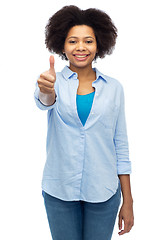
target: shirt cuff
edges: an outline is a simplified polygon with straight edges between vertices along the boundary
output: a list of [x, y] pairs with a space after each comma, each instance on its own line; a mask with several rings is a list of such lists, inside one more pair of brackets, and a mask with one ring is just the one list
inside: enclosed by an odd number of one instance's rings
[[120, 175], [127, 174], [131, 174], [132, 173], [131, 166], [131, 162], [129, 161], [119, 161], [121, 162], [117, 162], [117, 174]]
[[42, 103], [39, 99], [39, 93], [40, 89], [38, 87], [35, 91], [34, 96], [37, 107], [42, 110], [50, 110], [54, 108], [56, 104], [56, 102], [50, 106], [47, 106]]

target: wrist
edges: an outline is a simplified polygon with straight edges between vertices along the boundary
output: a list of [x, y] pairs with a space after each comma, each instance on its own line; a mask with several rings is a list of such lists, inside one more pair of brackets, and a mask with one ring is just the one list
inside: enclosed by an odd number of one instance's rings
[[132, 196], [128, 197], [123, 197], [123, 204], [128, 205], [133, 205], [133, 200]]
[[53, 104], [54, 104], [56, 97], [56, 95], [55, 90], [51, 93], [42, 93], [40, 90], [39, 95], [39, 99], [44, 105], [49, 106]]

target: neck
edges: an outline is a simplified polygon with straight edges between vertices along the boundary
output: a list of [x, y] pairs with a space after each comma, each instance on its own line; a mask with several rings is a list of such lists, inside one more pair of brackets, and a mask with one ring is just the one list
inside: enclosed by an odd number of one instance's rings
[[71, 63], [70, 64], [69, 69], [70, 67], [71, 71], [76, 72], [78, 75], [78, 79], [82, 81], [86, 81], [88, 79], [92, 79], [93, 81], [93, 77], [95, 81], [96, 77], [96, 74], [92, 68], [92, 65], [90, 65], [84, 68], [78, 67], [73, 66]]

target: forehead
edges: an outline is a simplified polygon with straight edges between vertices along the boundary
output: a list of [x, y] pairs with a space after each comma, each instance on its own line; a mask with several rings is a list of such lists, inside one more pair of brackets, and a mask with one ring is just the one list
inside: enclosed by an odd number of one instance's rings
[[72, 36], [77, 37], [83, 37], [90, 36], [95, 38], [94, 30], [89, 26], [85, 25], [77, 25], [73, 27], [69, 30], [67, 37], [67, 38]]

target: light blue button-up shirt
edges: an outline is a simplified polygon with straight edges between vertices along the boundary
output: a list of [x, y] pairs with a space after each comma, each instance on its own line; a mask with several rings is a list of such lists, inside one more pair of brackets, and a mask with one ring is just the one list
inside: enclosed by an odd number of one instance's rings
[[118, 175], [131, 173], [131, 163], [129, 159], [128, 139], [127, 134], [125, 117], [124, 92], [121, 83], [117, 80], [102, 74], [96, 68], [92, 69], [96, 72], [96, 80], [91, 83], [95, 89], [95, 93], [91, 110], [84, 126], [83, 125], [78, 115], [76, 102], [77, 90], [79, 83], [77, 73], [73, 72], [67, 66], [60, 72], [56, 73], [56, 81], [54, 86], [56, 94], [56, 102], [51, 106], [46, 106], [41, 103], [39, 99], [39, 89], [37, 84], [34, 96], [37, 106], [43, 110], [48, 110], [48, 126], [46, 150], [47, 150], [47, 157], [43, 173], [42, 188], [45, 192], [59, 199], [67, 201], [76, 201], [81, 200], [89, 202], [104, 202], [113, 196], [117, 191], [119, 180]]

